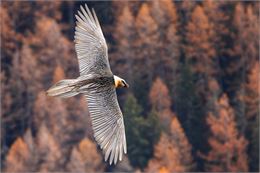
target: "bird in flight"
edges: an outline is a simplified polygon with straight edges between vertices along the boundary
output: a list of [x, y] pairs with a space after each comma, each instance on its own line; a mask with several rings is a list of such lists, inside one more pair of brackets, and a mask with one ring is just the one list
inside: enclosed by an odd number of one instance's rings
[[47, 95], [63, 98], [66, 98], [74, 96], [78, 94], [84, 94], [86, 97], [91, 118], [94, 135], [95, 139], [103, 151], [105, 157], [105, 161], [109, 160], [110, 165], [114, 162], [115, 165], [118, 160], [122, 160], [123, 153], [127, 153], [125, 130], [123, 116], [118, 103], [116, 92], [116, 88], [130, 87], [125, 80], [113, 74], [110, 68], [108, 57], [108, 48], [97, 17], [94, 10], [90, 11], [87, 5], [85, 3], [85, 8], [81, 6], [76, 17], [75, 46], [79, 65], [80, 75], [77, 79], [66, 79], [58, 82], [47, 91]]

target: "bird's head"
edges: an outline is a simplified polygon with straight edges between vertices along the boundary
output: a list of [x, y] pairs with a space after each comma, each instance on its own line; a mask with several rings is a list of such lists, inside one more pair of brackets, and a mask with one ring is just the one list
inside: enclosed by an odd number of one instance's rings
[[114, 79], [115, 87], [118, 88], [123, 88], [124, 87], [128, 88], [129, 86], [124, 79], [121, 78], [115, 75], [114, 74]]

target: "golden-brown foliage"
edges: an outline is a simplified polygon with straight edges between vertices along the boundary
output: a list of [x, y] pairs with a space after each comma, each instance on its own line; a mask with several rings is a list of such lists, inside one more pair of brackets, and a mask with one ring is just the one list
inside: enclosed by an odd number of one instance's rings
[[[122, 10], [121, 14], [117, 16], [117, 22], [114, 34], [115, 39], [118, 45], [117, 50], [115, 54], [115, 56], [111, 56], [111, 67], [120, 66], [120, 68], [114, 68], [116, 69], [115, 73], [121, 74], [123, 77], [127, 77], [128, 78], [128, 82], [130, 86], [133, 84], [133, 75], [134, 68], [133, 70], [133, 65], [136, 59], [135, 54], [135, 46], [136, 36], [135, 21], [134, 17], [131, 11], [130, 10], [128, 5], [125, 5]], [[127, 21], [129, 22], [124, 22]]]
[[207, 16], [206, 16], [202, 7], [198, 5], [198, 7], [197, 5], [192, 13], [190, 22], [187, 24], [187, 28], [186, 37], [187, 44], [185, 47], [185, 53], [187, 58], [189, 62], [193, 63], [193, 71], [196, 73], [204, 74], [208, 75], [212, 75], [215, 69], [213, 67], [213, 59], [212, 59], [215, 55], [216, 52], [211, 42], [210, 43], [210, 39], [214, 33], [212, 32], [214, 32], [211, 27]]
[[148, 172], [157, 172], [161, 171], [172, 172], [185, 172], [185, 169], [180, 160], [180, 154], [178, 148], [177, 148], [173, 145], [172, 145], [171, 141], [167, 135], [166, 134], [162, 134], [158, 144], [155, 147], [155, 152], [154, 157], [153, 159], [149, 161], [148, 166], [146, 170]]
[[236, 42], [234, 44], [233, 49], [231, 53], [237, 60], [232, 62], [231, 66], [228, 71], [230, 73], [243, 69], [246, 70], [250, 70], [254, 64], [255, 60], [259, 59], [259, 50], [258, 52], [259, 46], [259, 32], [258, 32], [260, 28], [259, 23], [257, 17], [253, 12], [252, 6], [250, 5], [246, 7], [244, 6], [240, 3], [238, 3], [235, 8], [233, 23], [235, 29], [235, 33], [234, 34], [236, 38]]
[[4, 171], [11, 172], [24, 172], [29, 171], [31, 162], [30, 156], [30, 152], [28, 147], [21, 137], [20, 137], [18, 138], [17, 138], [13, 145], [11, 147], [8, 153], [6, 160], [6, 170]]
[[159, 77], [157, 77], [153, 84], [149, 93], [149, 98], [154, 111], [157, 113], [160, 119], [162, 127], [166, 130], [169, 129], [169, 125], [171, 120], [173, 116], [173, 114], [170, 107], [171, 105], [171, 101], [169, 96], [169, 92], [167, 87]]
[[260, 72], [259, 67], [260, 69], [259, 62], [255, 62], [255, 63], [249, 74], [248, 78], [248, 82], [245, 85], [246, 90], [246, 94], [242, 96], [241, 94], [241, 99], [245, 102], [246, 106], [246, 115], [247, 119], [256, 118], [258, 115], [259, 117], [259, 102], [260, 88], [259, 83], [258, 81], [260, 80], [259, 76]]
[[65, 78], [65, 76], [64, 71], [60, 65], [59, 65], [55, 68], [53, 78], [53, 83], [55, 83]]
[[61, 147], [58, 143], [56, 139], [54, 137], [49, 131], [45, 124], [42, 124], [39, 129], [39, 131], [37, 135], [37, 141], [36, 141], [38, 149], [37, 150], [37, 157], [38, 157], [40, 161], [40, 166], [39, 164], [38, 170], [42, 172], [48, 172], [62, 170], [61, 163], [64, 158], [62, 158]]
[[178, 147], [179, 153], [181, 155], [179, 155], [181, 163], [185, 166], [185, 170], [187, 171], [191, 171], [193, 169], [194, 165], [191, 153], [191, 147], [183, 129], [177, 117], [175, 116], [171, 119], [170, 132], [169, 136], [172, 141], [172, 142], [177, 149]]
[[151, 89], [149, 96], [150, 101], [151, 99], [151, 104], [155, 107], [156, 111], [160, 111], [164, 109], [170, 109], [171, 103], [170, 97], [169, 96], [169, 92], [167, 87], [159, 77], [157, 77], [152, 86]]
[[256, 163], [259, 163], [259, 98], [260, 94], [259, 77], [259, 62], [256, 62], [251, 70], [249, 74], [247, 83], [245, 85], [245, 93], [244, 95], [240, 95], [240, 99], [245, 105], [245, 115], [244, 115], [247, 121], [246, 134], [246, 138], [248, 139], [249, 143], [248, 148], [249, 160], [251, 168], [251, 169], [258, 170], [260, 166]]
[[22, 172], [35, 171], [46, 172], [62, 170], [61, 164], [62, 156], [60, 149], [60, 147], [57, 142], [50, 133], [44, 124], [42, 124], [39, 129], [36, 139], [33, 138], [30, 130], [28, 130], [23, 137], [18, 137], [11, 147], [6, 158], [5, 169], [8, 172]]
[[174, 116], [171, 121], [170, 130], [169, 134], [162, 133], [159, 143], [155, 146], [154, 157], [154, 158], [150, 160], [147, 168], [146, 171], [151, 172], [182, 172], [191, 171], [194, 165], [193, 164], [191, 153], [191, 147], [178, 120], [176, 116]]
[[[78, 96], [64, 100], [47, 97], [44, 91], [56, 82], [64, 78], [76, 78], [78, 74], [78, 63], [73, 43], [74, 27], [74, 13], [83, 2], [45, 2], [41, 1], [19, 2], [4, 1], [0, 6], [1, 44], [1, 158], [2, 170], [9, 172], [70, 172], [123, 171], [140, 172], [151, 158], [147, 171], [161, 172], [192, 171], [254, 171], [259, 172], [259, 82], [259, 2], [233, 2], [208, 0], [202, 1], [188, 1], [157, 0], [155, 1], [136, 1], [122, 2], [118, 1], [98, 3], [94, 2], [86, 2], [90, 7], [94, 7], [97, 14], [109, 48], [109, 57], [112, 71], [125, 79], [130, 85], [130, 90], [119, 90], [118, 94], [120, 106], [125, 103], [125, 91], [136, 97], [137, 101], [125, 106], [125, 124], [128, 129], [127, 133], [129, 162], [127, 158], [114, 167], [105, 166], [101, 155], [92, 141], [93, 134], [85, 97]], [[159, 140], [159, 126], [164, 127], [164, 133]], [[203, 160], [197, 156], [197, 150], [204, 153]], [[221, 93], [228, 94], [217, 101]], [[153, 159], [153, 147], [156, 143]], [[156, 120], [158, 114], [160, 121]]]
[[76, 172], [101, 172], [105, 169], [104, 168], [102, 165], [102, 156], [98, 152], [96, 146], [91, 140], [86, 138], [81, 141], [78, 146], [73, 148], [67, 168], [69, 171]]
[[209, 138], [209, 142], [211, 149], [209, 153], [204, 157], [208, 162], [206, 166], [207, 171], [212, 171], [216, 172], [227, 171], [231, 172], [244, 171], [248, 171], [248, 164], [246, 151], [247, 143], [248, 143], [246, 139], [238, 133], [235, 122], [233, 109], [229, 105], [227, 96], [224, 94], [219, 100], [217, 104], [218, 108], [218, 114], [216, 115], [209, 113], [207, 120], [210, 127], [213, 136]]
[[[138, 57], [140, 64], [139, 69], [142, 64], [143, 67], [144, 65], [147, 70], [151, 70], [153, 66], [153, 61], [155, 60], [150, 58], [153, 58], [155, 53], [156, 53], [157, 43], [159, 36], [158, 30], [158, 26], [157, 24], [151, 16], [149, 7], [145, 2], [141, 7], [136, 18], [136, 26], [138, 39], [136, 43], [137, 47], [138, 47], [137, 52]], [[148, 77], [148, 81], [151, 82], [152, 78], [151, 79], [152, 75], [150, 74], [146, 74]], [[148, 56], [150, 59], [149, 61], [145, 61]]]

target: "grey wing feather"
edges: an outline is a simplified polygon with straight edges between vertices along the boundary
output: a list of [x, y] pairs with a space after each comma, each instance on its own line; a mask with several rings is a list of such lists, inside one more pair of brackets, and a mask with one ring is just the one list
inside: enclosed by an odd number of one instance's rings
[[[85, 94], [87, 98], [88, 105], [93, 127], [94, 135], [95, 139], [100, 146], [103, 150], [105, 154], [105, 161], [109, 160], [110, 165], [113, 161], [115, 165], [118, 160], [122, 160], [122, 154], [127, 152], [126, 143], [125, 130], [122, 112], [121, 111], [117, 99], [115, 88], [111, 86], [104, 87], [104, 86], [100, 87], [96, 86], [88, 86], [91, 88], [100, 88], [98, 89], [91, 89]], [[97, 85], [96, 83], [92, 85]]]
[[96, 15], [94, 11], [90, 12], [89, 8], [85, 4], [85, 9], [81, 5], [81, 11], [78, 11], [78, 15], [76, 15], [77, 23], [76, 21], [75, 42], [75, 46], [79, 63], [80, 75], [84, 75], [90, 73], [96, 73], [104, 75], [111, 75], [112, 73], [110, 69], [109, 61], [108, 60], [107, 45], [104, 37], [99, 23]]

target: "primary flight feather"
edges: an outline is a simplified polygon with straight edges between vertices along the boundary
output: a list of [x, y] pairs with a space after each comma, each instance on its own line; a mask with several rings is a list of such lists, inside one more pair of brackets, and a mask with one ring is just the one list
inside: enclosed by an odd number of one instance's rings
[[94, 10], [90, 11], [86, 4], [84, 9], [82, 5], [76, 16], [75, 46], [79, 64], [80, 76], [76, 79], [68, 79], [59, 81], [46, 92], [50, 96], [65, 98], [71, 97], [81, 93], [85, 95], [87, 100], [95, 139], [105, 154], [105, 161], [109, 160], [109, 164], [116, 164], [118, 160], [122, 160], [123, 153], [127, 152], [125, 132], [123, 117], [117, 99], [116, 88], [124, 87], [128, 87], [128, 84], [120, 77], [113, 75], [110, 68], [108, 57], [107, 45], [98, 20]]

